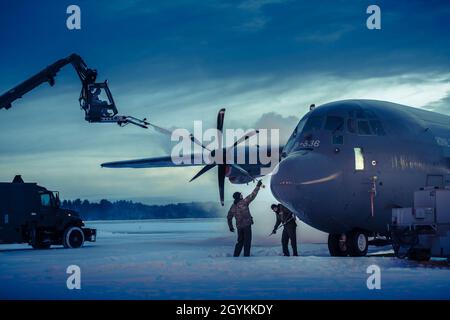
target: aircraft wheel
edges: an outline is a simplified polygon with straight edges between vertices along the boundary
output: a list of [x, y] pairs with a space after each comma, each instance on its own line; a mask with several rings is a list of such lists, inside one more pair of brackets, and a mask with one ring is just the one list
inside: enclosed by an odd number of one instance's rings
[[328, 245], [329, 251], [331, 256], [342, 257], [344, 257], [348, 255], [348, 249], [346, 235], [344, 234], [329, 234], [328, 239]]
[[368, 238], [367, 236], [364, 232], [360, 231], [353, 231], [348, 234], [347, 239], [349, 254], [349, 255], [353, 257], [357, 257], [366, 256], [368, 249]]
[[83, 245], [84, 241], [84, 233], [79, 227], [71, 226], [65, 230], [63, 237], [63, 244], [65, 248], [79, 248]]

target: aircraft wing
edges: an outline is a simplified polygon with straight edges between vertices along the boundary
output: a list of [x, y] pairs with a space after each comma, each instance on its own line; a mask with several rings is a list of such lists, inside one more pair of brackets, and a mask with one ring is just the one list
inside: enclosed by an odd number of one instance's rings
[[[198, 166], [205, 165], [202, 161], [198, 159], [201, 159], [201, 154], [197, 155], [191, 155], [190, 161], [185, 161], [188, 163], [176, 164], [172, 161], [171, 156], [166, 156], [150, 158], [137, 159], [112, 162], [109, 162], [101, 164], [101, 167], [110, 168], [148, 168], [171, 167]], [[196, 159], [199, 160], [195, 162]]]

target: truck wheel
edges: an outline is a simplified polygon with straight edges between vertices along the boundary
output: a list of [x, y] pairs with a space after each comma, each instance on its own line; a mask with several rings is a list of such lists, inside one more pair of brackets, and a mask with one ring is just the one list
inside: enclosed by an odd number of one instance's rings
[[329, 251], [331, 256], [344, 257], [348, 255], [348, 249], [346, 241], [346, 235], [344, 234], [329, 234], [328, 239], [328, 245]]
[[33, 227], [31, 231], [31, 241], [28, 243], [31, 245], [33, 249], [49, 249], [51, 245], [52, 244], [48, 242], [50, 241], [43, 241], [41, 232], [34, 227]]
[[84, 233], [79, 227], [71, 226], [65, 230], [63, 237], [63, 244], [65, 248], [79, 248], [83, 245], [84, 241]]
[[359, 231], [353, 231], [348, 234], [347, 240], [348, 238], [347, 244], [348, 242], [349, 255], [353, 257], [357, 257], [366, 256], [368, 249], [368, 239], [367, 235], [363, 232]]

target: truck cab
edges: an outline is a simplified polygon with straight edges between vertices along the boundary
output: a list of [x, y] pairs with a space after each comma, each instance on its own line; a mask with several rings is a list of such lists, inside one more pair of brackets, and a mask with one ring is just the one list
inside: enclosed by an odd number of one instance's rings
[[85, 241], [96, 241], [96, 230], [83, 227], [84, 223], [77, 212], [61, 208], [60, 205], [59, 192], [47, 190], [47, 189], [34, 183], [25, 183], [20, 176], [16, 176], [12, 183], [0, 182], [0, 244], [23, 243], [27, 243], [36, 249], [44, 249], [48, 248], [52, 245], [62, 245], [67, 248], [78, 248], [82, 246]]

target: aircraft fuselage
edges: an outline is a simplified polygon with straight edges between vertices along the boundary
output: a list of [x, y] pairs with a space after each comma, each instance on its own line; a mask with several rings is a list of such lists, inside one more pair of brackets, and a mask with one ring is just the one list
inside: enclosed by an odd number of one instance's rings
[[308, 113], [300, 122], [284, 149], [283, 157], [271, 179], [271, 190], [276, 199], [294, 211], [300, 219], [311, 226], [328, 233], [344, 233], [355, 229], [384, 234], [391, 219], [392, 208], [401, 207], [411, 207], [413, 202], [413, 192], [425, 186], [434, 186], [439, 187], [450, 186], [450, 117], [440, 114], [386, 102], [367, 100], [349, 100], [329, 103], [316, 108]]

